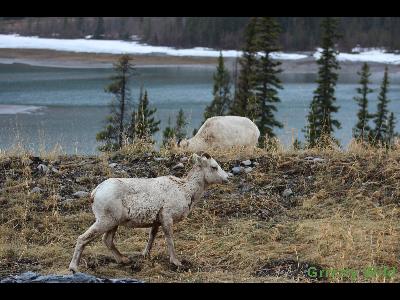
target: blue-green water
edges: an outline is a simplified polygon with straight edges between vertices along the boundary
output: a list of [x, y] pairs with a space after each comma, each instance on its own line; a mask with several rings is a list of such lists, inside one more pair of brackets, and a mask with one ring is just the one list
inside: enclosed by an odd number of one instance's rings
[[[11, 105], [40, 106], [40, 109], [30, 113], [2, 114], [0, 108], [0, 149], [7, 149], [18, 140], [34, 150], [45, 144], [49, 150], [57, 143], [61, 144], [63, 150], [69, 153], [95, 153], [97, 144], [95, 138], [96, 133], [101, 130], [108, 111], [107, 105], [112, 96], [104, 92], [104, 88], [110, 81], [111, 69], [84, 69], [37, 67], [17, 64], [10, 65], [0, 64], [0, 105]], [[157, 109], [157, 118], [161, 120], [161, 130], [166, 126], [169, 115], [174, 122], [178, 109], [183, 108], [189, 119], [188, 134], [201, 123], [204, 108], [212, 99], [212, 76], [215, 68], [183, 67], [155, 67], [139, 68], [130, 85], [133, 102], [137, 100], [142, 83], [148, 92], [150, 101]], [[286, 126], [282, 129], [276, 130], [277, 135], [286, 143], [290, 142], [293, 135], [303, 141], [302, 129], [305, 125], [305, 119], [315, 85], [315, 74], [284, 74], [282, 77], [284, 89], [279, 92], [282, 103], [278, 103], [276, 117]], [[337, 87], [337, 104], [341, 107], [336, 116], [342, 124], [342, 128], [334, 133], [344, 146], [351, 139], [351, 129], [356, 121], [357, 106], [353, 99], [357, 85], [357, 76], [342, 76]], [[389, 94], [391, 101], [389, 107], [397, 117], [400, 112], [399, 82], [391, 85]], [[370, 96], [370, 110], [375, 111], [379, 83], [373, 83], [375, 93]], [[155, 137], [159, 141], [161, 137], [161, 131]]]

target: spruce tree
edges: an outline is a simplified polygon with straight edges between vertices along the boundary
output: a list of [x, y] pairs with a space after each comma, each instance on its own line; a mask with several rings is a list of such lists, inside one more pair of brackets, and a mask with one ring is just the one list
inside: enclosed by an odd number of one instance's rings
[[386, 143], [388, 147], [391, 147], [393, 145], [394, 139], [394, 138], [398, 136], [398, 133], [396, 132], [395, 131], [396, 120], [393, 112], [391, 112], [388, 121], [388, 128], [386, 136]]
[[368, 63], [364, 63], [360, 72], [356, 73], [361, 77], [359, 82], [361, 87], [357, 88], [357, 93], [361, 95], [353, 98], [355, 99], [359, 106], [359, 110], [357, 114], [358, 120], [357, 124], [353, 129], [353, 134], [354, 138], [365, 141], [369, 141], [370, 133], [371, 129], [368, 123], [370, 119], [374, 116], [368, 112], [368, 100], [367, 98], [368, 94], [374, 91], [368, 87], [369, 82], [370, 84], [369, 78], [371, 74]]
[[168, 120], [168, 124], [166, 128], [164, 129], [163, 134], [163, 142], [162, 142], [164, 146], [168, 144], [175, 136], [175, 130], [171, 125], [171, 117], [169, 117]]
[[235, 91], [235, 95], [230, 112], [233, 115], [243, 116], [248, 117], [256, 113], [249, 111], [248, 106], [248, 101], [251, 97], [255, 95], [254, 89], [255, 85], [255, 72], [257, 60], [256, 35], [256, 29], [257, 17], [252, 17], [245, 30], [245, 45], [242, 51], [243, 52], [242, 56], [239, 60], [240, 69], [237, 84], [237, 88]]
[[210, 105], [206, 107], [204, 114], [204, 121], [211, 117], [216, 116], [226, 115], [231, 105], [230, 78], [229, 71], [225, 67], [222, 53], [221, 51], [218, 59], [218, 63], [216, 72], [213, 76], [214, 83], [213, 90], [213, 94], [214, 98]]
[[174, 130], [175, 135], [178, 140], [183, 139], [186, 137], [186, 127], [188, 123], [187, 122], [183, 109], [180, 109], [177, 116], [176, 123]]
[[160, 121], [156, 121], [154, 115], [157, 110], [156, 108], [150, 108], [149, 103], [148, 94], [145, 89], [144, 94], [141, 91], [141, 94], [138, 105], [137, 113], [135, 117], [135, 139], [142, 139], [151, 140], [154, 133], [159, 132], [159, 127]]
[[276, 76], [282, 71], [279, 67], [282, 63], [271, 58], [271, 53], [280, 50], [278, 43], [280, 28], [277, 22], [272, 17], [258, 17], [256, 25], [256, 43], [257, 49], [261, 52], [261, 56], [256, 66], [255, 90], [256, 92], [256, 123], [260, 131], [260, 143], [263, 143], [266, 135], [269, 137], [275, 137], [273, 130], [274, 126], [282, 129], [283, 125], [275, 119], [274, 112], [277, 111], [275, 103], [280, 102], [277, 89], [282, 89], [281, 80]]
[[104, 21], [103, 17], [98, 17], [97, 20], [96, 27], [93, 35], [93, 39], [102, 39], [104, 35]]
[[310, 106], [310, 111], [308, 117], [307, 116], [308, 123], [305, 129], [307, 141], [310, 147], [312, 147], [319, 143], [323, 142], [322, 138], [326, 139], [331, 138], [335, 127], [340, 130], [340, 122], [333, 118], [332, 114], [338, 111], [339, 107], [335, 105], [336, 100], [335, 93], [335, 87], [338, 79], [338, 75], [335, 71], [340, 68], [339, 64], [336, 58], [338, 52], [335, 48], [335, 41], [340, 37], [337, 31], [338, 24], [336, 19], [329, 17], [323, 19], [321, 24], [322, 32], [322, 51], [321, 56], [317, 62], [319, 69], [317, 82], [318, 86], [314, 92], [314, 96]]
[[105, 88], [105, 92], [110, 93], [114, 95], [112, 102], [110, 104], [111, 115], [106, 118], [107, 123], [105, 130], [100, 132], [96, 136], [96, 140], [105, 143], [99, 147], [99, 150], [104, 151], [116, 150], [122, 147], [123, 143], [123, 137], [126, 125], [125, 118], [128, 103], [130, 100], [130, 91], [128, 87], [129, 79], [133, 75], [134, 67], [132, 63], [132, 58], [128, 55], [122, 55], [114, 65], [115, 75], [110, 78], [114, 81]]
[[378, 98], [377, 112], [376, 112], [374, 120], [375, 126], [373, 133], [373, 143], [377, 144], [380, 143], [385, 143], [388, 130], [388, 104], [390, 101], [387, 96], [388, 89], [389, 85], [388, 70], [387, 66], [385, 67], [384, 76], [381, 85], [380, 92]]

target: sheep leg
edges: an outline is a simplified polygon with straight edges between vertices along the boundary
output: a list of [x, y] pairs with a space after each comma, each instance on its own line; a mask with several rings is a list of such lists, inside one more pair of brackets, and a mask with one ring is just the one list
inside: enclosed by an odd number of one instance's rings
[[173, 223], [171, 219], [167, 219], [162, 221], [162, 227], [167, 243], [170, 258], [170, 262], [176, 266], [182, 266], [181, 262], [176, 258], [175, 247], [174, 248], [173, 235], [173, 231], [172, 227]]
[[154, 225], [151, 229], [149, 233], [149, 237], [147, 245], [144, 251], [143, 250], [143, 255], [145, 258], [150, 256], [150, 252], [152, 248], [154, 240], [158, 232], [159, 226], [160, 225]]
[[78, 237], [73, 256], [68, 269], [74, 273], [78, 271], [78, 267], [82, 253], [86, 245], [100, 235], [105, 232], [109, 229], [102, 226], [96, 221], [87, 231]]
[[112, 229], [106, 232], [103, 236], [103, 241], [106, 246], [110, 249], [113, 255], [117, 262], [118, 263], [120, 263], [125, 264], [130, 262], [129, 258], [121, 254], [114, 244], [114, 237], [116, 232], [118, 228], [118, 226], [117, 226]]

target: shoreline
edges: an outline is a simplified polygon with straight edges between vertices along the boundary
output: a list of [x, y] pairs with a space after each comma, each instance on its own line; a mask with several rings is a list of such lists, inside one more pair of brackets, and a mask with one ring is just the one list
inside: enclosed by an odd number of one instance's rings
[[[40, 67], [69, 68], [81, 68], [85, 69], [90, 68], [111, 68], [119, 54], [90, 53], [72, 52], [63, 51], [36, 49], [10, 49], [2, 48], [0, 51], [0, 64], [21, 64]], [[183, 67], [212, 68], [216, 67], [218, 58], [214, 57], [181, 56], [159, 55], [138, 55], [132, 54], [133, 62], [137, 68], [160, 67]], [[315, 59], [311, 56], [295, 60], [280, 60], [283, 73], [295, 74], [308, 73], [314, 73], [318, 72], [318, 66]], [[361, 67], [364, 62], [358, 61], [340, 61], [341, 68], [339, 74], [355, 74]], [[388, 64], [375, 62], [369, 62], [372, 73], [383, 73], [384, 67]], [[236, 58], [226, 56], [225, 61], [226, 67], [233, 72]], [[400, 77], [400, 65], [389, 64], [389, 72]]]

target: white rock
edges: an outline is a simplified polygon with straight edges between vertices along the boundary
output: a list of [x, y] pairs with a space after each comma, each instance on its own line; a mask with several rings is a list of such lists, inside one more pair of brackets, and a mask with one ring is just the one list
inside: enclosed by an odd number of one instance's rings
[[252, 164], [251, 160], [247, 160], [240, 162], [245, 166], [250, 166]]
[[57, 169], [53, 167], [52, 168], [51, 170], [53, 170], [51, 171], [57, 174], [60, 174], [60, 171]]
[[293, 194], [293, 191], [289, 188], [288, 188], [284, 190], [283, 195], [285, 197], [287, 197]]
[[76, 198], [81, 198], [86, 197], [90, 194], [88, 192], [84, 191], [79, 191], [77, 192], [76, 192], [72, 195]]
[[232, 168], [232, 173], [236, 175], [236, 174], [240, 174], [243, 170], [243, 168], [239, 166], [235, 167]]
[[183, 162], [181, 163], [186, 162], [188, 161], [188, 157], [184, 156], [186, 157], [182, 157], [180, 160], [180, 162]]
[[38, 187], [34, 187], [31, 191], [31, 193], [41, 193], [43, 190], [42, 189]]
[[317, 158], [319, 157], [315, 158], [314, 157], [313, 162], [321, 162], [326, 161], [322, 158]]
[[244, 170], [245, 173], [248, 173], [252, 171], [252, 167], [246, 167]]
[[49, 170], [49, 169], [46, 165], [42, 164], [39, 164], [37, 167], [38, 170], [43, 173], [47, 173]]
[[254, 167], [255, 166], [258, 166], [260, 164], [257, 162], [253, 162]]
[[167, 159], [165, 158], [159, 157], [155, 157], [154, 160], [157, 161], [162, 161]]
[[115, 163], [111, 163], [110, 162], [109, 167], [114, 168], [119, 164]]

